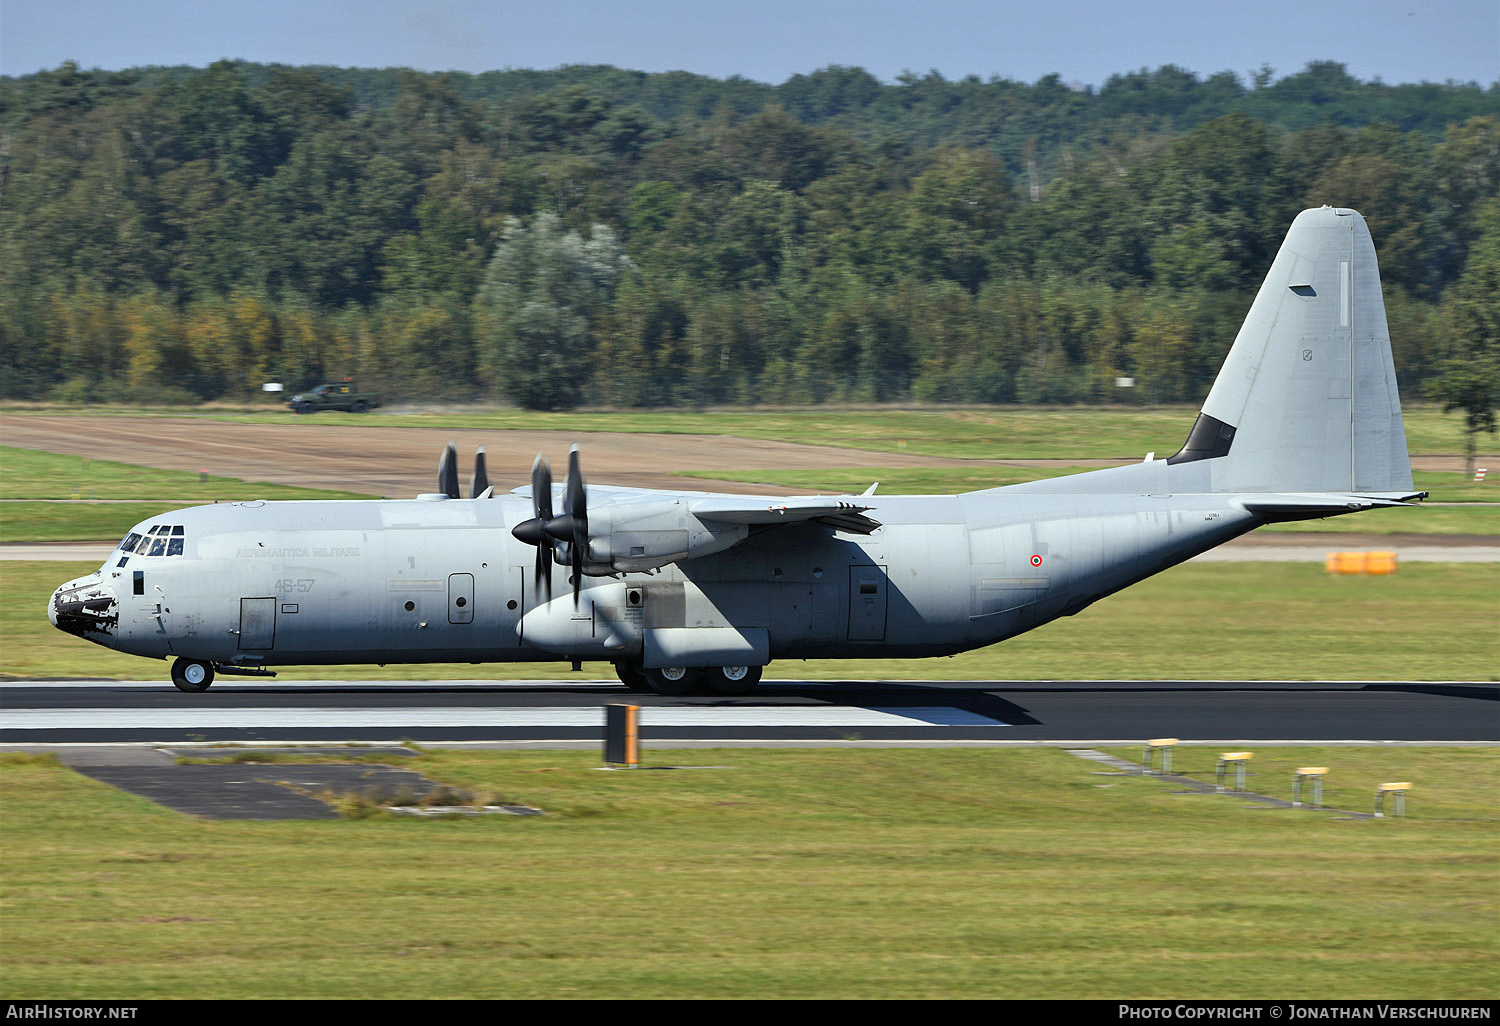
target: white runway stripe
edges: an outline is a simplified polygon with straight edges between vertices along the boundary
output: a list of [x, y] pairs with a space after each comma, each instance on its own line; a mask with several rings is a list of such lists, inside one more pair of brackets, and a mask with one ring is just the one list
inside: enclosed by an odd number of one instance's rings
[[[503, 709], [468, 707], [348, 710], [316, 707], [288, 709], [6, 709], [0, 712], [0, 730], [106, 729], [143, 727], [182, 729], [337, 727], [603, 727], [604, 717], [601, 709], [559, 708]], [[756, 727], [837, 727], [973, 725], [1005, 726], [998, 721], [957, 709], [943, 707], [890, 710], [835, 706], [748, 708], [643, 708], [639, 717], [643, 730], [653, 726]]]

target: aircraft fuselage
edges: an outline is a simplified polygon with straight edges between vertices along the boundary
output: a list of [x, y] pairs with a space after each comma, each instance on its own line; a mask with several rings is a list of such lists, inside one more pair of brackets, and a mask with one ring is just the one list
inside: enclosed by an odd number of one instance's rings
[[[565, 567], [555, 567], [551, 594], [534, 581], [534, 549], [512, 538], [511, 528], [532, 514], [527, 498], [237, 503], [190, 508], [146, 521], [133, 534], [180, 528], [179, 554], [115, 551], [98, 573], [63, 585], [49, 608], [54, 623], [98, 643], [140, 656], [192, 658], [228, 666], [579, 659], [650, 660], [649, 639], [695, 644], [715, 631], [734, 632], [766, 647], [761, 658], [941, 656], [1000, 641], [1055, 618], [1254, 527], [1260, 521], [1217, 495], [1092, 495], [1073, 504], [1066, 495], [1025, 493], [1024, 486], [942, 497], [880, 497], [882, 526], [870, 535], [843, 534], [809, 522], [762, 528], [736, 547], [652, 572], [585, 578], [576, 606]], [[70, 618], [68, 597], [92, 610]]]

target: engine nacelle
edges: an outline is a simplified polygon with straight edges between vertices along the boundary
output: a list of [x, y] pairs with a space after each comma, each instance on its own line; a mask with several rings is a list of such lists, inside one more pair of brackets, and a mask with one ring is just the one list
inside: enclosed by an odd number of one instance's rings
[[646, 605], [663, 599], [652, 595], [655, 584], [611, 582], [584, 588], [580, 602], [575, 605], [571, 596], [560, 596], [525, 613], [517, 627], [518, 637], [529, 645], [569, 658], [635, 662], [648, 668], [745, 665], [764, 666], [770, 661], [769, 631], [764, 627], [704, 626], [678, 627], [648, 626], [652, 619], [644, 615]]
[[749, 526], [702, 519], [691, 513], [683, 500], [604, 503], [589, 509], [589, 543], [585, 573], [596, 576], [617, 572], [638, 572], [652, 570], [678, 561], [723, 551], [742, 541], [748, 534]]

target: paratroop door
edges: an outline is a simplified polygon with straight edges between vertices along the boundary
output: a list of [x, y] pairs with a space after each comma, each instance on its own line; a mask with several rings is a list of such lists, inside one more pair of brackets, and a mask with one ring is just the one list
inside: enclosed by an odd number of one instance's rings
[[238, 648], [242, 650], [267, 650], [273, 648], [274, 640], [277, 598], [241, 598], [239, 638]]

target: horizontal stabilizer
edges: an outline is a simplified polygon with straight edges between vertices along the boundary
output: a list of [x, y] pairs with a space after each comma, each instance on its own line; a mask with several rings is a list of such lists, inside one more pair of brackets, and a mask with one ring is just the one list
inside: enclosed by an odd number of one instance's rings
[[1376, 508], [1406, 506], [1410, 500], [1426, 498], [1427, 492], [1403, 493], [1399, 492], [1373, 495], [1303, 494], [1259, 495], [1237, 501], [1236, 505], [1270, 522], [1281, 522], [1322, 518]]

